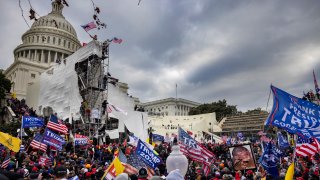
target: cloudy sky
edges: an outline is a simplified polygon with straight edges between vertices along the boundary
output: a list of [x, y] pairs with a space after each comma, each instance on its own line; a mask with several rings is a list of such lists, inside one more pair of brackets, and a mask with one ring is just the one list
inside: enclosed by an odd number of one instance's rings
[[[320, 81], [320, 1], [316, 0], [303, 1], [299, 0], [271, 0], [265, 1], [237, 0], [142, 0], [138, 7], [138, 0], [92, 0], [101, 9], [100, 20], [107, 24], [107, 29], [99, 30], [91, 30], [90, 33], [98, 35], [98, 40], [103, 41], [109, 38], [116, 37], [124, 39], [122, 44], [112, 44], [110, 51], [110, 71], [112, 75], [129, 84], [129, 93], [139, 98], [143, 102], [176, 96], [176, 82], [178, 86], [178, 97], [188, 99], [202, 103], [207, 103], [224, 99], [231, 105], [237, 105], [238, 109], [243, 111], [260, 107], [266, 109], [271, 84], [276, 86], [296, 96], [301, 96], [303, 91], [314, 89], [312, 73], [313, 68]], [[13, 62], [13, 51], [16, 46], [21, 43], [21, 35], [29, 28], [22, 17], [18, 0], [0, 0], [1, 4], [0, 16], [2, 26], [0, 50], [1, 55], [0, 68], [5, 69]], [[67, 0], [71, 7], [64, 7], [64, 14], [66, 18], [75, 28], [80, 42], [89, 42], [90, 38], [80, 26], [92, 21], [93, 9], [91, 0]], [[51, 0], [30, 0], [32, 6], [40, 16], [48, 14], [51, 10]], [[21, 0], [21, 6], [26, 18], [30, 7], [28, 0]], [[27, 19], [29, 26], [34, 22]]]

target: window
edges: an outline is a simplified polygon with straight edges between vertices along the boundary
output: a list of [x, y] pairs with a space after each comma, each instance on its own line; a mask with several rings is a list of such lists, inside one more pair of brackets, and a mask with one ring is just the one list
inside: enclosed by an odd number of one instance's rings
[[61, 45], [61, 39], [59, 37], [58, 41], [58, 45]]
[[53, 37], [53, 44], [55, 44], [55, 37]]
[[32, 79], [35, 79], [36, 76], [37, 75], [32, 73], [31, 76]]
[[47, 43], [50, 43], [50, 36], [48, 36], [47, 41]]

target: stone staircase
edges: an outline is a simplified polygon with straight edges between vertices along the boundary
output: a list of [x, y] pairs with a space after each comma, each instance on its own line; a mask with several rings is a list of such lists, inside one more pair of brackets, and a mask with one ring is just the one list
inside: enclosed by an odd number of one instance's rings
[[242, 132], [242, 134], [246, 137], [250, 138], [251, 137], [258, 137], [257, 133], [262, 130], [263, 130], [264, 126], [264, 123], [269, 114], [269, 113], [262, 111], [260, 112], [255, 112], [246, 114], [242, 114], [225, 117], [224, 122], [221, 124], [222, 132], [219, 133], [220, 136], [226, 135], [227, 136], [236, 136], [238, 132]]

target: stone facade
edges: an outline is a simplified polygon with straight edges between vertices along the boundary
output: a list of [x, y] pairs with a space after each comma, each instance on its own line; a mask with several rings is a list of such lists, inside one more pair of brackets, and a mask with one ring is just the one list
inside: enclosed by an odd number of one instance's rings
[[71, 24], [65, 19], [62, 13], [63, 5], [53, 0], [52, 5], [52, 10], [48, 15], [41, 17], [33, 23], [30, 29], [22, 35], [22, 43], [15, 48], [14, 53], [14, 61], [4, 72], [7, 78], [13, 82], [12, 91], [16, 93], [18, 99], [26, 98], [27, 90], [27, 86], [37, 81], [41, 73], [48, 69], [54, 64], [58, 62], [63, 63], [63, 60], [81, 47], [81, 45], [78, 39], [75, 31]]
[[152, 115], [171, 116], [187, 116], [191, 108], [196, 107], [200, 105], [200, 103], [195, 102], [188, 100], [180, 98], [176, 99], [177, 98], [165, 98], [167, 99], [163, 99], [149, 102], [145, 103], [140, 103], [139, 105], [144, 108], [145, 112], [148, 112], [148, 115]]
[[[203, 114], [187, 116], [150, 116], [149, 118], [150, 122], [150, 126], [156, 131], [153, 133], [164, 135], [167, 133], [171, 135], [172, 133], [177, 134], [178, 132], [178, 127], [182, 127], [185, 131], [189, 131], [193, 133], [193, 137], [198, 137], [195, 139], [199, 140], [203, 136], [203, 132], [220, 132], [221, 128], [218, 123], [216, 119], [216, 114], [214, 113], [206, 113], [208, 114]], [[214, 139], [217, 141], [221, 141], [219, 137], [218, 137]]]

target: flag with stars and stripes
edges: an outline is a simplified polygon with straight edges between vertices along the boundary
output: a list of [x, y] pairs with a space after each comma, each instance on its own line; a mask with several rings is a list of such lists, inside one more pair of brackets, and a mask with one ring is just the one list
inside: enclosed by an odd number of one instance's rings
[[2, 161], [1, 168], [3, 168], [3, 169], [7, 168], [10, 162], [10, 155], [7, 155], [7, 156], [3, 162]]
[[150, 179], [154, 174], [155, 173], [153, 169], [148, 167], [143, 161], [143, 160], [139, 158], [135, 152], [131, 152], [131, 153], [127, 158], [127, 163], [123, 163], [125, 167], [125, 172], [132, 174], [137, 174], [141, 168], [145, 168], [147, 170], [148, 174], [148, 179]]
[[65, 134], [69, 133], [68, 132], [68, 128], [60, 121], [60, 123], [58, 119], [55, 115], [51, 115], [49, 120], [47, 124], [47, 128], [48, 128], [55, 131]]
[[205, 173], [207, 175], [209, 174], [210, 170], [209, 166], [215, 161], [215, 155], [199, 143], [195, 140], [185, 131], [181, 128], [179, 128], [178, 131], [178, 139], [181, 152], [193, 160], [199, 162], [203, 164]]
[[39, 134], [36, 134], [33, 140], [31, 141], [30, 146], [35, 149], [41, 150], [42, 151], [46, 151], [47, 149], [47, 145], [43, 143], [43, 136]]
[[303, 138], [299, 136], [298, 137], [296, 145], [296, 155], [299, 156], [304, 156], [302, 157], [308, 156], [310, 157], [314, 155], [315, 154], [320, 151], [320, 146], [316, 139], [312, 138], [308, 139]]
[[132, 152], [127, 158], [127, 163], [138, 169], [142, 168], [143, 167], [147, 167], [145, 163], [137, 156], [135, 152]]

